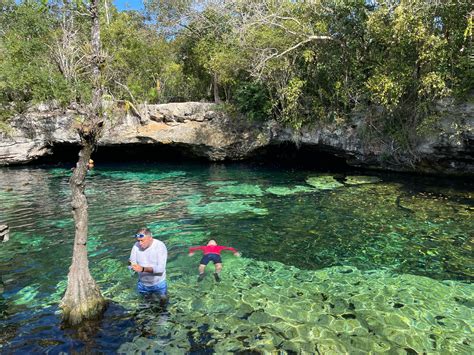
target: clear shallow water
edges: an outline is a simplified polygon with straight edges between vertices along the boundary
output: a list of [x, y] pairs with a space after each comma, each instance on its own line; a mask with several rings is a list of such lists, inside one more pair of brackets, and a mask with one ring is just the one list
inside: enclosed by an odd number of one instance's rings
[[[324, 174], [308, 171], [281, 171], [246, 165], [156, 165], [99, 166], [89, 175], [87, 189], [90, 208], [89, 248], [91, 269], [104, 294], [112, 303], [103, 321], [95, 325], [87, 339], [74, 331], [60, 329], [57, 304], [64, 291], [71, 254], [73, 226], [69, 203], [68, 169], [21, 168], [0, 170], [0, 221], [9, 224], [12, 230], [10, 242], [0, 246], [0, 265], [2, 296], [0, 300], [0, 352], [69, 352], [73, 350], [111, 352], [162, 351], [168, 353], [200, 353], [248, 351], [367, 352], [473, 352], [473, 212], [473, 185], [461, 180], [405, 176], [377, 175], [378, 181], [353, 176], [361, 174]], [[171, 300], [166, 312], [150, 309], [135, 293], [135, 277], [125, 268], [133, 241], [129, 236], [141, 225], [148, 225], [157, 237], [165, 242], [169, 250], [168, 275]], [[209, 277], [199, 284], [195, 283], [199, 256], [187, 257], [187, 247], [205, 243], [212, 236], [221, 244], [233, 246], [242, 252], [242, 258], [224, 255], [223, 281], [218, 285]]]

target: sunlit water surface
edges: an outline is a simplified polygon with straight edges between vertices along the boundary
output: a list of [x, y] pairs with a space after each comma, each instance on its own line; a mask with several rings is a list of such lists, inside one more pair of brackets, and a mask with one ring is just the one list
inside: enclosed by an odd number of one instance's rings
[[[91, 270], [110, 304], [103, 320], [82, 331], [61, 328], [58, 305], [65, 288], [72, 247], [73, 227], [69, 201], [68, 168], [0, 168], [0, 222], [11, 226], [11, 241], [0, 245], [0, 352], [137, 352], [192, 353], [255, 352], [364, 353], [368, 352], [413, 353], [473, 353], [474, 300], [473, 275], [473, 185], [461, 180], [375, 174], [324, 174], [308, 171], [276, 170], [248, 165], [129, 165], [124, 166], [100, 165], [87, 177], [90, 218], [88, 246]], [[136, 277], [126, 268], [134, 231], [143, 224], [149, 226], [156, 237], [165, 242], [169, 250], [168, 271], [170, 302], [166, 310], [161, 310], [140, 299], [135, 292]], [[223, 253], [224, 269], [219, 285], [211, 276], [212, 265], [204, 282], [196, 283], [198, 256], [187, 257], [188, 246], [204, 244], [211, 237], [242, 252], [242, 258]]]

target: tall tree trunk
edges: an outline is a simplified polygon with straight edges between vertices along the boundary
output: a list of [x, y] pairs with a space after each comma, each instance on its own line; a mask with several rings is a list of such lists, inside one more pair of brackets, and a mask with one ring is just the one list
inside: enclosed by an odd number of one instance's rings
[[90, 7], [91, 21], [92, 19], [91, 40], [93, 55], [92, 61], [93, 89], [92, 102], [90, 111], [87, 115], [86, 120], [78, 129], [81, 140], [82, 147], [79, 154], [79, 158], [70, 180], [70, 185], [72, 193], [71, 205], [75, 224], [75, 234], [72, 263], [69, 272], [67, 290], [62, 300], [61, 307], [63, 311], [63, 321], [70, 325], [77, 325], [88, 319], [92, 319], [100, 317], [106, 306], [106, 302], [90, 273], [88, 264], [87, 245], [88, 223], [88, 206], [85, 194], [85, 181], [87, 173], [87, 164], [102, 132], [102, 92], [100, 70], [101, 59], [100, 48], [100, 30], [98, 6], [99, 0], [91, 0]]
[[213, 78], [213, 86], [214, 102], [216, 103], [220, 103], [221, 101], [219, 94], [218, 77], [217, 73], [214, 73]]
[[87, 250], [88, 218], [88, 206], [86, 197], [84, 192], [85, 188], [85, 179], [87, 172], [87, 164], [93, 149], [93, 144], [84, 144], [79, 154], [79, 159], [70, 181], [70, 185], [72, 193], [72, 210], [75, 223], [75, 234], [72, 263], [68, 276], [68, 284], [66, 292], [62, 300], [63, 321], [70, 325], [76, 325], [87, 319], [99, 318], [105, 308], [106, 303], [100, 292], [99, 288], [92, 277], [89, 270]]

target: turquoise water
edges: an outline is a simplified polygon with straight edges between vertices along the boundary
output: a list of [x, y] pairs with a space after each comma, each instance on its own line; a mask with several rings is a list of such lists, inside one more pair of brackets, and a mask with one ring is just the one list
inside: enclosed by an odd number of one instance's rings
[[[0, 168], [0, 221], [11, 226], [11, 241], [0, 246], [1, 297], [0, 302], [0, 352], [122, 352], [207, 353], [242, 352], [266, 353], [272, 351], [322, 353], [472, 353], [474, 320], [473, 253], [473, 184], [464, 180], [367, 173], [320, 173], [313, 171], [280, 170], [250, 165], [205, 165], [100, 165], [88, 176], [87, 187], [90, 208], [89, 249], [91, 270], [103, 293], [112, 302], [103, 321], [95, 324], [87, 334], [59, 327], [58, 303], [64, 291], [72, 247], [73, 227], [69, 203], [68, 168]], [[133, 241], [130, 236], [141, 225], [148, 225], [156, 237], [165, 242], [169, 250], [168, 271], [170, 302], [166, 310], [155, 309], [135, 294], [136, 277], [125, 268]], [[196, 283], [198, 256], [187, 257], [188, 246], [204, 244], [211, 236], [221, 244], [236, 247], [243, 255], [239, 258], [224, 253], [223, 281], [217, 285], [210, 275], [201, 283]]]

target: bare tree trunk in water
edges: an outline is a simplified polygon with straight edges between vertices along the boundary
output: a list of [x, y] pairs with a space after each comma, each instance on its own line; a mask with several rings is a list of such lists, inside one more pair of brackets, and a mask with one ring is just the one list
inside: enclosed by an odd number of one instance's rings
[[88, 319], [95, 319], [100, 317], [105, 309], [106, 303], [100, 292], [99, 288], [89, 272], [87, 249], [88, 221], [88, 206], [85, 194], [85, 181], [87, 173], [87, 164], [101, 134], [103, 122], [102, 117], [102, 94], [100, 66], [101, 60], [100, 47], [99, 0], [91, 0], [90, 11], [92, 23], [91, 40], [93, 55], [91, 66], [94, 83], [91, 109], [87, 116], [85, 121], [78, 129], [82, 146], [77, 163], [70, 180], [70, 185], [72, 193], [71, 205], [75, 224], [75, 234], [72, 263], [69, 272], [67, 289], [61, 303], [61, 307], [63, 311], [63, 322], [69, 325], [77, 325]]
[[63, 321], [70, 325], [75, 325], [80, 324], [83, 320], [98, 318], [102, 313], [105, 308], [106, 303], [100, 292], [98, 287], [91, 275], [89, 270], [87, 250], [88, 218], [88, 206], [86, 197], [84, 192], [85, 188], [85, 179], [87, 172], [87, 164], [93, 149], [93, 144], [85, 144], [82, 148], [79, 154], [79, 159], [70, 181], [70, 185], [72, 193], [72, 208], [75, 225], [75, 234], [72, 263], [68, 275], [68, 284], [66, 292], [62, 300], [61, 307], [63, 311]]
[[219, 94], [218, 77], [217, 73], [214, 73], [213, 78], [213, 86], [214, 102], [216, 103], [220, 103], [221, 101]]

